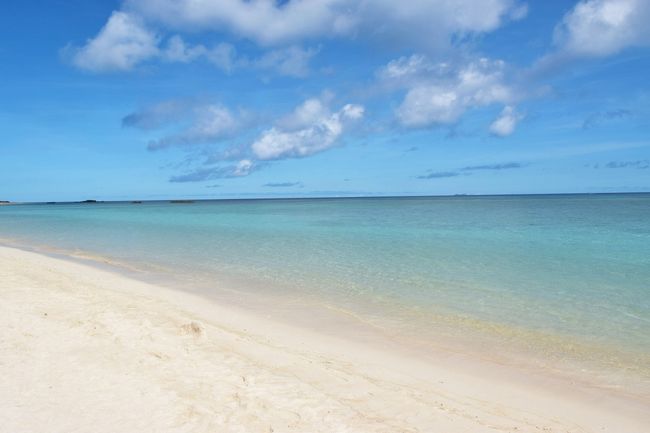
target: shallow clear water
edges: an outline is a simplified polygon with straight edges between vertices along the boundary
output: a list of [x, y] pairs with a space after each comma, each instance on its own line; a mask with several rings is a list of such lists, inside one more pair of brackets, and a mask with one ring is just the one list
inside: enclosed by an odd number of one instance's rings
[[158, 267], [209, 290], [224, 276], [257, 280], [256, 290], [309, 295], [346, 308], [358, 308], [392, 316], [393, 323], [406, 326], [417, 321], [419, 329], [438, 326], [428, 318], [444, 316], [458, 321], [487, 323], [494, 328], [561, 338], [641, 356], [636, 362], [646, 362], [650, 353], [650, 194], [590, 195], [264, 200], [200, 201], [190, 204], [172, 204], [164, 202], [0, 206], [0, 237], [29, 245], [43, 245], [104, 256], [139, 267]]

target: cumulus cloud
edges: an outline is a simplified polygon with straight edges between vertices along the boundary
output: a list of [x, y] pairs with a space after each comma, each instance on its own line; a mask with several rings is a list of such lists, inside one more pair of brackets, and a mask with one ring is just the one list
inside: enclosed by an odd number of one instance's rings
[[163, 26], [179, 30], [229, 32], [264, 45], [292, 44], [309, 38], [324, 37], [358, 37], [387, 40], [410, 46], [421, 46], [444, 45], [452, 36], [492, 31], [508, 20], [522, 19], [526, 14], [527, 8], [521, 3], [514, 0], [415, 0], [400, 3], [391, 0], [294, 0], [283, 2], [264, 0], [226, 0], [220, 1], [198, 0], [126, 0], [124, 9], [140, 15]]
[[263, 131], [259, 138], [251, 145], [251, 149], [256, 158], [260, 160], [269, 160], [285, 158], [296, 158], [308, 156], [328, 149], [336, 145], [344, 131], [351, 122], [361, 119], [364, 114], [364, 107], [354, 104], [346, 104], [339, 111], [332, 113], [323, 105], [322, 101], [310, 99], [306, 101], [294, 111], [293, 115], [284, 119], [280, 124]]
[[646, 26], [650, 18], [650, 3], [646, 0], [580, 0], [563, 18], [555, 27], [553, 38], [555, 46], [554, 50], [536, 61], [528, 73], [530, 79], [537, 79], [561, 70], [568, 65], [585, 58], [598, 58], [614, 55], [628, 48], [650, 46], [650, 27]]
[[325, 92], [320, 98], [309, 98], [299, 105], [290, 113], [282, 117], [276, 122], [276, 126], [286, 130], [294, 130], [307, 127], [317, 122], [321, 119], [330, 115], [330, 111], [327, 105], [331, 102], [332, 96], [330, 93]]
[[489, 129], [491, 133], [497, 136], [503, 137], [511, 135], [514, 131], [518, 122], [523, 119], [523, 115], [520, 114], [515, 111], [514, 107], [510, 106], [505, 106], [495, 121], [491, 124]]
[[164, 137], [160, 139], [151, 141], [148, 145], [149, 150], [157, 150], [176, 145], [198, 144], [214, 142], [230, 136], [240, 128], [241, 124], [240, 120], [230, 110], [224, 106], [215, 104], [211, 104], [195, 109], [196, 114], [190, 126], [178, 133]]
[[310, 61], [317, 54], [318, 49], [293, 45], [268, 51], [255, 58], [238, 55], [236, 48], [231, 43], [221, 42], [209, 47], [202, 44], [189, 44], [179, 35], [173, 35], [165, 41], [146, 26], [141, 18], [122, 12], [115, 12], [104, 27], [95, 38], [88, 40], [85, 46], [74, 51], [73, 63], [80, 68], [95, 72], [128, 71], [142, 63], [156, 59], [171, 63], [188, 63], [199, 60], [207, 61], [226, 73], [231, 73], [238, 69], [250, 68], [285, 76], [304, 78], [310, 74]]
[[159, 55], [159, 37], [145, 26], [140, 17], [127, 13], [118, 11], [112, 13], [105, 26], [101, 29], [96, 37], [87, 41], [86, 45], [75, 51], [73, 58], [73, 63], [80, 68], [92, 71], [124, 71], [129, 70], [139, 63]]
[[307, 74], [307, 63], [317, 51], [298, 48], [301, 43], [312, 38], [346, 37], [358, 39], [379, 40], [411, 49], [435, 50], [449, 46], [453, 38], [495, 30], [506, 21], [524, 18], [527, 10], [525, 4], [512, 0], [412, 0], [404, 4], [388, 0], [294, 0], [283, 2], [268, 0], [126, 0], [120, 10], [113, 12], [100, 32], [74, 53], [73, 63], [83, 69], [94, 71], [129, 71], [140, 63], [154, 58], [186, 63], [203, 57], [229, 72], [235, 63], [233, 47], [225, 42], [210, 48], [200, 44], [189, 46], [177, 33], [168, 39], [165, 46], [161, 46], [162, 39], [153, 28], [163, 33], [206, 31], [246, 38], [263, 47], [278, 46], [283, 48], [270, 51], [255, 60], [241, 62], [290, 76], [303, 77]]
[[201, 44], [192, 45], [185, 42], [182, 37], [178, 35], [174, 35], [167, 41], [167, 45], [161, 52], [162, 59], [168, 62], [185, 63], [189, 63], [196, 60], [204, 59], [219, 69], [227, 73], [231, 73], [236, 68], [244, 66], [248, 63], [237, 57], [237, 53], [235, 48], [232, 44], [221, 42], [209, 48]]
[[[239, 67], [252, 67], [286, 76], [305, 77], [309, 72], [309, 61], [319, 50], [301, 48], [302, 44], [310, 39], [340, 37], [386, 43], [397, 47], [430, 52], [450, 47], [454, 41], [469, 35], [493, 31], [505, 22], [523, 18], [527, 12], [526, 4], [517, 0], [412, 0], [406, 3], [397, 3], [391, 0], [294, 0], [286, 1], [264, 0], [124, 0], [121, 9], [114, 12], [97, 35], [76, 51], [73, 61], [78, 67], [97, 72], [131, 70], [139, 64], [153, 59], [184, 63], [205, 59], [228, 73]], [[192, 45], [185, 42], [179, 34], [209, 32], [232, 37], [249, 39], [262, 48], [274, 48], [251, 59], [237, 56], [233, 45], [222, 42], [211, 47], [201, 44]]]
[[423, 88], [442, 81], [451, 81], [452, 77], [456, 71], [450, 62], [432, 62], [427, 56], [418, 53], [393, 59], [376, 71], [376, 76], [381, 88], [389, 91], [403, 89]]
[[249, 115], [243, 111], [235, 112], [221, 104], [171, 100], [151, 105], [124, 117], [122, 121], [123, 126], [148, 130], [160, 128], [169, 128], [177, 124], [179, 129], [175, 132], [149, 142], [148, 150], [158, 150], [178, 145], [188, 145], [213, 143], [230, 137], [250, 122]]
[[561, 50], [569, 54], [579, 56], [592, 56], [596, 57], [614, 54], [629, 47], [650, 45], [650, 28], [647, 24], [650, 20], [650, 3], [646, 0], [582, 0], [570, 12], [565, 15], [562, 21], [555, 29], [554, 40]]
[[186, 63], [203, 58], [225, 72], [230, 73], [237, 69], [250, 68], [273, 72], [279, 75], [300, 78], [308, 76], [310, 72], [310, 62], [319, 49], [311, 48], [306, 49], [296, 45], [268, 51], [257, 58], [249, 58], [238, 55], [236, 48], [231, 44], [223, 42], [216, 44], [210, 49], [201, 44], [194, 45], [188, 44], [178, 35], [174, 35], [169, 40], [166, 47], [162, 52], [164, 59], [171, 62], [179, 62]]
[[166, 60], [172, 62], [188, 63], [208, 54], [209, 50], [204, 46], [199, 44], [194, 46], [189, 45], [178, 35], [173, 35], [167, 42], [167, 46], [163, 53]]
[[280, 117], [269, 127], [258, 132], [257, 138], [246, 142], [240, 138], [240, 143], [232, 144], [232, 139], [247, 126], [251, 126], [251, 115], [242, 110], [236, 112], [220, 104], [194, 103], [190, 101], [163, 101], [125, 116], [122, 123], [126, 126], [147, 130], [159, 128], [169, 129], [172, 125], [180, 125], [177, 132], [149, 141], [148, 150], [158, 150], [172, 146], [183, 146], [190, 150], [189, 145], [201, 145], [189, 161], [192, 165], [197, 162], [197, 156], [204, 161], [191, 171], [172, 177], [171, 182], [197, 182], [215, 179], [247, 176], [272, 160], [306, 157], [329, 149], [339, 144], [343, 136], [364, 114], [364, 107], [356, 104], [346, 104], [334, 112], [330, 107], [334, 95], [325, 92], [320, 98], [307, 99], [288, 114]]
[[390, 63], [380, 71], [379, 76], [396, 85], [402, 84], [408, 89], [403, 101], [396, 111], [397, 118], [403, 126], [417, 128], [435, 125], [455, 124], [468, 109], [498, 103], [507, 104], [515, 99], [514, 90], [505, 83], [505, 62], [482, 58], [457, 67], [444, 63], [434, 65], [422, 58], [413, 56], [409, 58], [404, 58]]

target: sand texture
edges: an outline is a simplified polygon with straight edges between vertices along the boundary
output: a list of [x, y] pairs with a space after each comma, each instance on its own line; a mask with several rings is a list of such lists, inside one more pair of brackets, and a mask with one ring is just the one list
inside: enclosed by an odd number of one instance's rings
[[596, 391], [539, 387], [521, 380], [504, 381], [478, 370], [468, 372], [426, 362], [294, 328], [183, 293], [161, 288], [90, 266], [0, 246], [0, 433], [109, 432], [392, 432], [602, 432], [621, 433], [650, 431], [650, 418], [642, 402], [627, 402]]

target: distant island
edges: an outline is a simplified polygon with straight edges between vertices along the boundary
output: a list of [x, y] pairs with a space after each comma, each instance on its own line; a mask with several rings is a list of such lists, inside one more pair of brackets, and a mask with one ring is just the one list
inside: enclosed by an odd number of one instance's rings
[[7, 205], [12, 203], [10, 201], [0, 200], [0, 205]]

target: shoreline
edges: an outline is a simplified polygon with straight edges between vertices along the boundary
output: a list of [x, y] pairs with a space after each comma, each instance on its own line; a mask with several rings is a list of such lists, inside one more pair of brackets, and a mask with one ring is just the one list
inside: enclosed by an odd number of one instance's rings
[[[403, 354], [422, 360], [457, 368], [459, 363], [466, 372], [478, 368], [489, 366], [493, 375], [505, 378], [514, 374], [527, 381], [559, 384], [560, 389], [564, 383], [576, 384], [585, 389], [600, 389], [607, 393], [611, 391], [633, 400], [644, 401], [650, 406], [650, 378], [648, 371], [620, 368], [618, 362], [630, 353], [618, 355], [614, 348], [592, 346], [574, 338], [465, 317], [448, 314], [430, 322], [418, 323], [419, 328], [404, 328], [395, 311], [381, 310], [374, 306], [369, 309], [362, 305], [343, 305], [318, 296], [277, 287], [271, 289], [252, 276], [245, 280], [222, 275], [207, 287], [197, 286], [197, 282], [182, 278], [168, 269], [155, 267], [147, 268], [84, 251], [70, 251], [43, 245], [31, 245], [0, 237], [0, 246], [74, 263], [125, 277], [158, 289], [197, 297], [221, 308], [235, 309], [250, 317], [257, 318], [261, 317], [293, 329], [307, 330], [317, 335], [344, 339], [347, 343], [372, 347]], [[423, 334], [414, 333], [425, 323], [432, 329]], [[611, 358], [612, 353], [621, 358]]]
[[[392, 347], [378, 347], [298, 328], [192, 294], [156, 286], [86, 265], [13, 248], [0, 247], [0, 261], [3, 328], [9, 330], [2, 343], [2, 375], [11, 379], [0, 388], [0, 417], [16, 432], [39, 430], [60, 431], [66, 426], [90, 426], [93, 431], [110, 431], [115, 428], [96, 408], [126, 411], [123, 430], [160, 431], [184, 431], [187, 424], [196, 423], [196, 432], [225, 427], [261, 431], [430, 431], [435, 428], [448, 432], [514, 430], [642, 432], [650, 421], [647, 402], [631, 399], [615, 391], [586, 387], [551, 378], [529, 378], [509, 367], [500, 367], [475, 359], [470, 362], [455, 354], [435, 362], [405, 353], [396, 353]], [[82, 406], [90, 410], [71, 420], [64, 411]], [[138, 393], [150, 396], [136, 405], [130, 400]], [[32, 428], [24, 423], [31, 418]]]

